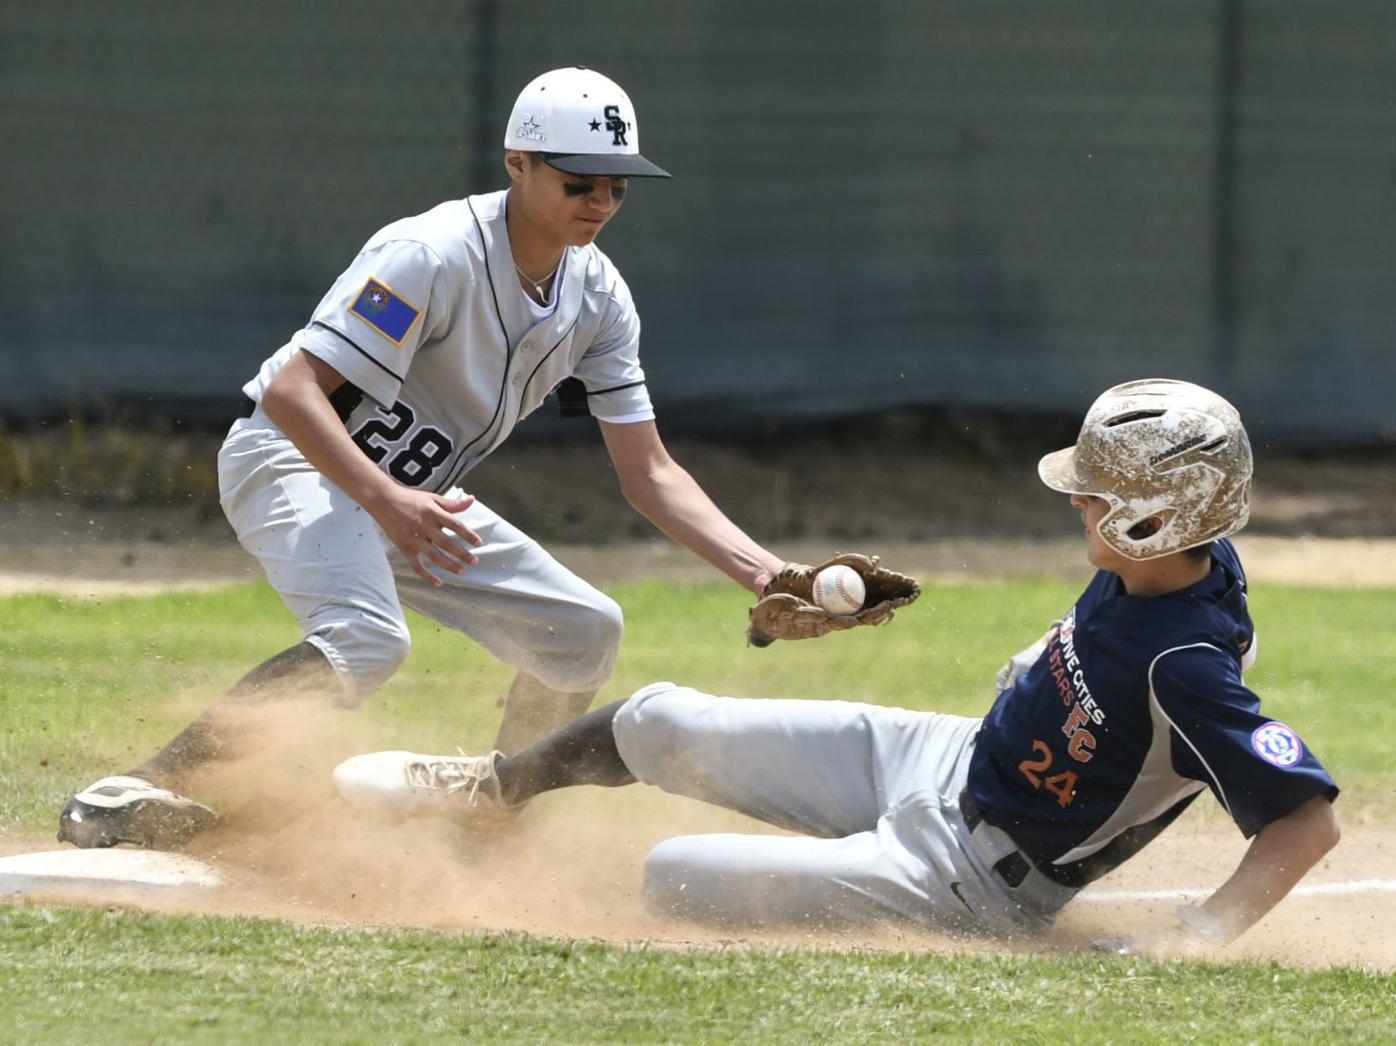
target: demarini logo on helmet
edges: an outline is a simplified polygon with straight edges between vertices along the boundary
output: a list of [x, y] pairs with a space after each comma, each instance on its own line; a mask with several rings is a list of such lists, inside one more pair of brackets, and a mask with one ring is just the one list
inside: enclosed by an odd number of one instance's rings
[[1195, 436], [1156, 454], [1149, 459], [1149, 465], [1156, 465], [1172, 457], [1179, 455], [1192, 448], [1206, 441], [1209, 437], [1205, 434]]

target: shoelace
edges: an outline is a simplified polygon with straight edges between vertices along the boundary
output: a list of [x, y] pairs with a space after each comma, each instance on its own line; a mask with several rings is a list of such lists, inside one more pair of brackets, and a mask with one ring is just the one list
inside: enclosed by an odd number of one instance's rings
[[407, 765], [408, 782], [416, 787], [428, 787], [442, 790], [449, 796], [465, 789], [470, 789], [465, 799], [468, 805], [475, 807], [483, 775], [482, 768], [486, 757], [469, 757], [458, 747], [459, 759], [446, 758], [438, 760], [412, 762]]

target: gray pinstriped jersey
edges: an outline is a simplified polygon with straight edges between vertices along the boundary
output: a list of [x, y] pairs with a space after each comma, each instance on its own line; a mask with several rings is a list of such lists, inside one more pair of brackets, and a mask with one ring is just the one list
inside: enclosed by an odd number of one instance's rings
[[640, 324], [627, 285], [612, 263], [595, 245], [567, 248], [559, 268], [555, 311], [537, 321], [517, 281], [505, 223], [507, 191], [443, 203], [426, 213], [394, 222], [375, 234], [318, 305], [309, 324], [265, 362], [243, 391], [257, 402], [276, 373], [298, 349], [326, 361], [366, 395], [347, 420], [348, 429], [368, 455], [395, 478], [409, 486], [444, 492], [496, 447], [563, 379], [576, 376], [587, 389], [589, 411], [599, 419], [624, 423], [654, 418], [638, 355]]

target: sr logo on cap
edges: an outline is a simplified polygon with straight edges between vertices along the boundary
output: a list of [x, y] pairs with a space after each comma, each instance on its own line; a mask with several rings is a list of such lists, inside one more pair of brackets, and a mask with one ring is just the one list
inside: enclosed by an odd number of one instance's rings
[[1260, 726], [1252, 733], [1251, 742], [1254, 749], [1259, 756], [1274, 765], [1284, 768], [1292, 766], [1299, 761], [1303, 753], [1302, 743], [1292, 729], [1285, 724], [1275, 721], [1271, 721]]
[[584, 176], [647, 177], [668, 178], [669, 174], [639, 153], [639, 129], [633, 105], [624, 90], [616, 82], [593, 70], [579, 66], [550, 70], [531, 81], [518, 96], [508, 121], [504, 144], [506, 149], [539, 153], [549, 165], [563, 172]]

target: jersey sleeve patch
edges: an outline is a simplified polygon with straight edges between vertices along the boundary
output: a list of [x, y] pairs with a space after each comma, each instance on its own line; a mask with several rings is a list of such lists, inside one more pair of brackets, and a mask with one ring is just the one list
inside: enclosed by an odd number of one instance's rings
[[1270, 721], [1256, 728], [1251, 735], [1251, 743], [1254, 750], [1261, 758], [1278, 767], [1287, 768], [1295, 765], [1303, 755], [1302, 743], [1294, 731], [1286, 724], [1276, 721]]
[[413, 325], [421, 315], [421, 311], [377, 279], [369, 279], [349, 310], [362, 319], [396, 345], [401, 345]]

